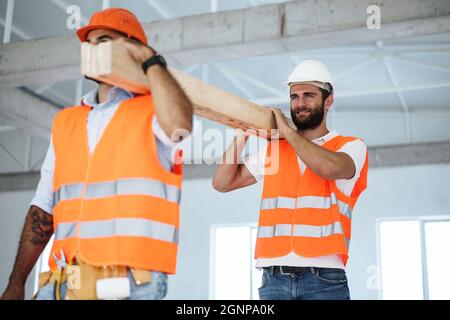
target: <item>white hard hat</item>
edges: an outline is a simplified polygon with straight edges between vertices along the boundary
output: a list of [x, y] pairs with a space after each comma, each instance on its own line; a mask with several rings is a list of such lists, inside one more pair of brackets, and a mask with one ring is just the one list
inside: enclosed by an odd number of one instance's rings
[[[332, 78], [331, 73], [325, 65], [319, 61], [315, 60], [304, 60], [299, 64], [295, 67], [289, 76], [287, 81], [283, 83], [290, 85], [297, 83], [309, 82], [311, 83], [318, 82], [323, 84], [328, 83], [334, 88], [334, 82]], [[325, 86], [321, 88], [327, 89]]]

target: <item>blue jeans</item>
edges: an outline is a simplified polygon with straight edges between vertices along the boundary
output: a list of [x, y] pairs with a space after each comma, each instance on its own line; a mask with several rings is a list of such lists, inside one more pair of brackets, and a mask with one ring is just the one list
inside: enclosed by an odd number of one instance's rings
[[[167, 274], [161, 272], [157, 272], [153, 271], [152, 274], [151, 282], [137, 286], [130, 272], [128, 272], [128, 277], [130, 281], [131, 286], [130, 291], [131, 294], [129, 300], [162, 300], [166, 296], [167, 292], [167, 287], [168, 279]], [[48, 284], [41, 288], [36, 296], [36, 300], [54, 300], [54, 284]], [[64, 299], [66, 293], [67, 287], [66, 283], [61, 284], [61, 299]]]
[[294, 273], [281, 273], [279, 267], [269, 267], [263, 269], [262, 282], [259, 292], [260, 300], [350, 300], [346, 274], [344, 270], [331, 268], [306, 268], [306, 272]]

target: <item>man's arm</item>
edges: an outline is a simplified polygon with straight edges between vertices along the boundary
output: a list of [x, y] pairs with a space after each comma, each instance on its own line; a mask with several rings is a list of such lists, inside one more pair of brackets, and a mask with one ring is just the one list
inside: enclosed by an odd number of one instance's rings
[[280, 133], [294, 149], [296, 153], [306, 165], [306, 166], [310, 168], [318, 175], [328, 180], [350, 179], [355, 175], [356, 167], [351, 157], [345, 153], [341, 152], [333, 152], [321, 147], [306, 139], [291, 128], [288, 125], [283, 113], [278, 109], [272, 109], [274, 113]]
[[213, 188], [220, 192], [227, 192], [254, 184], [257, 181], [244, 164], [239, 164], [239, 158], [242, 151], [248, 138], [243, 132], [237, 131], [238, 132], [233, 141], [224, 154], [222, 160], [222, 164], [218, 165], [212, 182]]
[[1, 299], [14, 300], [24, 299], [25, 293], [25, 283], [33, 267], [53, 234], [53, 216], [35, 206], [31, 206], [26, 218], [20, 241], [17, 255], [13, 270], [10, 277], [8, 285], [1, 298]]
[[[180, 135], [183, 135], [183, 131], [189, 134], [192, 130], [193, 107], [189, 99], [171, 74], [165, 69], [158, 65], [148, 68], [147, 75], [152, 92], [156, 116], [161, 127], [168, 137], [170, 137], [173, 142], [180, 142]], [[176, 130], [182, 130], [178, 132], [178, 134]]]
[[[153, 65], [147, 71], [147, 76], [152, 93], [152, 96], [155, 107], [155, 112], [159, 123], [164, 132], [175, 142], [179, 142], [184, 134], [192, 132], [192, 125], [193, 109], [192, 104], [178, 83], [168, 71], [159, 65]], [[138, 63], [142, 64], [154, 55], [155, 51], [151, 48], [134, 42], [124, 38], [120, 38], [119, 41], [126, 46], [130, 54]]]

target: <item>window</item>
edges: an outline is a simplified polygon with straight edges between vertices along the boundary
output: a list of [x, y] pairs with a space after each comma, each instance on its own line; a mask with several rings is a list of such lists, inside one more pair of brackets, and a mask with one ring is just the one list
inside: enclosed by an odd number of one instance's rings
[[253, 257], [255, 246], [257, 231], [257, 227], [252, 225], [241, 225], [239, 226], [213, 226], [212, 231], [212, 249], [211, 278], [212, 282], [210, 295], [212, 299], [221, 300], [237, 299], [248, 300], [255, 300], [259, 299], [258, 291], [261, 281], [262, 271], [255, 268], [256, 261]]
[[450, 241], [450, 219], [419, 218], [421, 219], [397, 220], [381, 220], [378, 225], [379, 245], [379, 256], [381, 271], [382, 299], [450, 299], [450, 293], [448, 289], [450, 282], [445, 272], [450, 269], [450, 252], [447, 248]]
[[429, 299], [450, 299], [450, 294], [449, 290], [450, 284], [450, 280], [447, 274], [450, 269], [450, 252], [448, 248], [450, 241], [450, 221], [442, 221], [438, 222], [427, 222], [424, 229], [425, 233], [426, 267], [427, 268], [428, 292]]

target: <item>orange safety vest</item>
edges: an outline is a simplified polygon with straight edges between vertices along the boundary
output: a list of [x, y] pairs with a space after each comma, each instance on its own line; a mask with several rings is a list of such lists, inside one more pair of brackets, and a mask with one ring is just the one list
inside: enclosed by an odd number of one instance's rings
[[[338, 189], [334, 180], [327, 180], [319, 176], [307, 167], [302, 175], [300, 170], [296, 153], [286, 140], [280, 140], [269, 143], [267, 151], [266, 164], [273, 160], [271, 155], [273, 143], [279, 143], [279, 167], [276, 174], [268, 174], [264, 176], [264, 181], [255, 254], [255, 258], [271, 258], [284, 256], [293, 251], [298, 255], [306, 257], [314, 257], [333, 254], [341, 255], [345, 266], [348, 259], [348, 249], [351, 236], [351, 215], [358, 198], [367, 185], [368, 155], [366, 155], [365, 163], [351, 195], [347, 196]], [[321, 146], [328, 150], [336, 152], [346, 143], [357, 138], [338, 136]]]
[[182, 164], [175, 164], [171, 172], [162, 167], [158, 158], [156, 141], [152, 128], [152, 119], [154, 111], [151, 95], [145, 95], [126, 100], [120, 104], [92, 154], [89, 152], [86, 127], [90, 106], [77, 106], [63, 110], [56, 115], [53, 125], [53, 142], [55, 153], [55, 168], [53, 185], [54, 199], [53, 211], [55, 238], [49, 261], [50, 268], [54, 270], [57, 266], [54, 255], [59, 259], [63, 258], [60, 253], [62, 249], [68, 262], [78, 254], [83, 261], [94, 266], [107, 266], [120, 265], [143, 269], [160, 271], [173, 274], [176, 269], [176, 259], [178, 244], [179, 214], [182, 180]]

